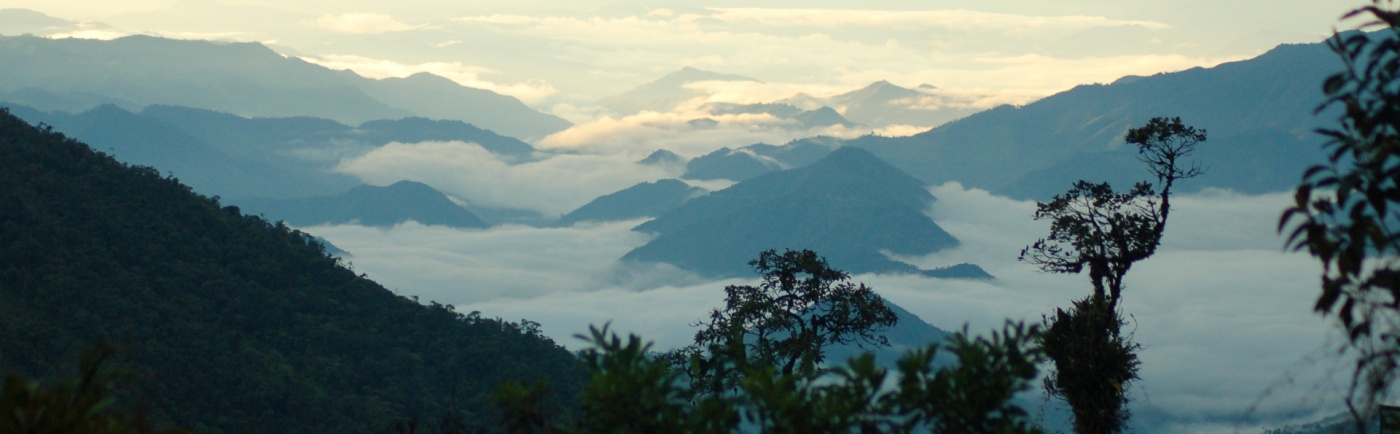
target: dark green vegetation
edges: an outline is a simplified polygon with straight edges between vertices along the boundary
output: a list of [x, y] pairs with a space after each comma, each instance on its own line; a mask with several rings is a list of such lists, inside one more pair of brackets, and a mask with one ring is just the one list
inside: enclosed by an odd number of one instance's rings
[[1156, 181], [1141, 181], [1125, 192], [1115, 192], [1109, 183], [1076, 182], [1069, 191], [1037, 205], [1035, 219], [1051, 220], [1051, 234], [1022, 250], [1020, 259], [1047, 272], [1076, 274], [1087, 271], [1093, 288], [1089, 297], [1075, 301], [1069, 310], [1060, 309], [1047, 319], [1040, 345], [1055, 368], [1044, 382], [1047, 393], [1068, 402], [1074, 413], [1075, 432], [1082, 434], [1110, 434], [1122, 432], [1129, 417], [1127, 390], [1131, 382], [1137, 380], [1140, 362], [1135, 352], [1141, 347], [1121, 332], [1124, 321], [1119, 306], [1126, 273], [1137, 263], [1152, 256], [1160, 244], [1171, 208], [1170, 198], [1177, 181], [1192, 178], [1204, 173], [1192, 158], [1200, 143], [1206, 141], [1206, 131], [1183, 124], [1179, 118], [1153, 118], [1141, 127], [1129, 129], [1124, 141], [1137, 147], [1139, 159]]
[[664, 179], [654, 182], [644, 182], [614, 193], [599, 197], [560, 218], [557, 224], [567, 226], [584, 221], [616, 221], [659, 216], [680, 206], [688, 200], [706, 193], [704, 189], [690, 186], [681, 181], [673, 179]]
[[0, 388], [0, 432], [20, 434], [145, 434], [159, 432], [170, 434], [184, 432], [176, 429], [155, 430], [143, 409], [120, 401], [117, 396], [122, 393], [121, 378], [113, 378], [112, 369], [104, 365], [112, 353], [102, 348], [98, 348], [84, 354], [78, 367], [76, 376], [48, 382], [29, 381], [14, 373], [8, 374]]
[[153, 419], [206, 431], [276, 433], [383, 432], [404, 419], [490, 421], [494, 412], [485, 399], [496, 385], [507, 380], [547, 380], [561, 396], [575, 396], [585, 372], [570, 353], [539, 334], [537, 326], [457, 313], [447, 305], [425, 306], [395, 294], [347, 269], [306, 235], [223, 206], [150, 168], [127, 166], [64, 136], [32, 127], [8, 113], [0, 114], [0, 259], [0, 343], [0, 372], [20, 372], [33, 379], [61, 376], [82, 351], [103, 341], [130, 350], [122, 360], [141, 375], [136, 394], [150, 398]]
[[[1027, 411], [1013, 402], [1015, 394], [1030, 390], [1041, 357], [1034, 346], [1039, 330], [1012, 324], [984, 339], [957, 332], [945, 343], [926, 344], [905, 354], [898, 363], [898, 374], [878, 366], [869, 352], [836, 365], [817, 367], [824, 358], [822, 343], [841, 340], [878, 342], [873, 333], [895, 319], [894, 313], [866, 285], [849, 283], [844, 272], [830, 268], [824, 259], [809, 251], [765, 252], [751, 264], [763, 275], [760, 287], [726, 287], [726, 303], [697, 334], [695, 345], [660, 357], [635, 334], [624, 340], [604, 327], [591, 329], [587, 338], [593, 345], [582, 353], [592, 376], [583, 393], [577, 418], [561, 417], [537, 398], [546, 388], [518, 383], [505, 387], [495, 396], [504, 409], [506, 428], [515, 433], [737, 433], [746, 432], [807, 433], [1040, 433]], [[952, 364], [934, 362], [938, 353], [946, 353]]]
[[297, 199], [265, 200], [245, 200], [241, 202], [244, 211], [265, 216], [270, 219], [281, 220], [293, 226], [304, 227], [325, 224], [344, 224], [354, 222], [367, 226], [388, 227], [411, 220], [427, 225], [439, 225], [460, 228], [482, 228], [489, 226], [475, 215], [454, 203], [442, 193], [424, 184], [411, 181], [401, 181], [384, 187], [363, 185], [337, 196]]
[[743, 266], [754, 252], [776, 249], [811, 250], [829, 252], [829, 257], [853, 273], [880, 272], [920, 272], [916, 267], [889, 259], [881, 251], [899, 254], [920, 255], [955, 246], [958, 242], [923, 213], [934, 199], [921, 183], [861, 149], [843, 148], [809, 166], [760, 176], [692, 200], [670, 212], [637, 227], [638, 231], [657, 234], [656, 239], [624, 255], [623, 260], [668, 263], [709, 276], [744, 276], [750, 271]]
[[1295, 250], [1306, 250], [1320, 261], [1323, 267], [1321, 290], [1313, 310], [1336, 320], [1349, 338], [1348, 344], [1357, 359], [1346, 403], [1360, 432], [1365, 428], [1365, 419], [1375, 416], [1378, 406], [1387, 402], [1400, 369], [1400, 267], [1394, 259], [1400, 252], [1400, 224], [1395, 213], [1400, 206], [1400, 80], [1400, 12], [1392, 2], [1377, 2], [1349, 13], [1386, 26], [1371, 34], [1356, 32], [1338, 34], [1328, 42], [1344, 69], [1326, 78], [1322, 88], [1328, 98], [1324, 106], [1342, 114], [1318, 132], [1326, 137], [1327, 160], [1306, 170], [1295, 192], [1295, 203], [1282, 215], [1278, 230], [1289, 233], [1289, 246]]
[[425, 74], [374, 81], [345, 71], [335, 71], [291, 57], [285, 57], [260, 44], [175, 40], [144, 36], [130, 36], [109, 41], [0, 36], [0, 57], [10, 60], [0, 74], [0, 99], [45, 110], [83, 111], [100, 104], [115, 104], [131, 109], [156, 104], [187, 106], [260, 117], [314, 116], [354, 125], [376, 119], [394, 119], [416, 116], [464, 121], [513, 137], [538, 138], [571, 126], [561, 118], [536, 112], [515, 98], [480, 89], [463, 87], [445, 78]]
[[[824, 349], [829, 345], [848, 344], [889, 346], [889, 340], [879, 332], [893, 326], [897, 319], [894, 313], [872, 289], [862, 284], [850, 283], [848, 274], [830, 267], [824, 259], [811, 250], [777, 252], [769, 249], [748, 264], [763, 278], [758, 286], [732, 285], [724, 287], [726, 306], [714, 309], [707, 320], [702, 320], [693, 345], [679, 350], [680, 364], [689, 371], [692, 387], [710, 393], [720, 393], [737, 388], [741, 373], [756, 367], [770, 367], [783, 376], [812, 377], [825, 361]], [[729, 360], [716, 360], [713, 356], [716, 348], [738, 351], [745, 357]], [[743, 348], [724, 348], [731, 345]]]

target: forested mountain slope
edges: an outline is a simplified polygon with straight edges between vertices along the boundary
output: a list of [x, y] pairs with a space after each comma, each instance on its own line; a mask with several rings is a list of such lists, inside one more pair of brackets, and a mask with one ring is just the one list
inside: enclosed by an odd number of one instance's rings
[[159, 420], [209, 432], [320, 433], [387, 432], [393, 423], [411, 419], [437, 421], [450, 414], [469, 424], [495, 424], [486, 396], [502, 381], [546, 379], [563, 396], [574, 397], [585, 374], [569, 352], [539, 334], [532, 322], [519, 324], [457, 313], [445, 305], [425, 306], [391, 292], [340, 264], [308, 236], [225, 207], [151, 168], [127, 166], [59, 134], [33, 127], [6, 112], [0, 112], [0, 319], [0, 372], [18, 371], [34, 378], [65, 374], [79, 353], [102, 341], [128, 349], [124, 361], [144, 377], [136, 386]]

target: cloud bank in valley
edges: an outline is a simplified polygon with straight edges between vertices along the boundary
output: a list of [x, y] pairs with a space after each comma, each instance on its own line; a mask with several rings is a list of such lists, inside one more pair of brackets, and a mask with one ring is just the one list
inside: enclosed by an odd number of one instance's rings
[[[1219, 191], [1179, 197], [1161, 251], [1129, 272], [1123, 305], [1137, 342], [1142, 343], [1143, 379], [1133, 390], [1139, 422], [1154, 424], [1164, 432], [1233, 432], [1239, 423], [1247, 431], [1339, 410], [1324, 403], [1339, 403], [1338, 378], [1328, 378], [1326, 372], [1347, 366], [1322, 348], [1336, 343], [1329, 324], [1311, 313], [1320, 269], [1307, 255], [1282, 253], [1280, 240], [1273, 230], [1279, 212], [1289, 200], [1286, 194], [1251, 196]], [[542, 324], [545, 334], [572, 348], [583, 344], [571, 336], [608, 321], [620, 332], [638, 332], [664, 349], [686, 344], [694, 333], [690, 325], [722, 302], [722, 286], [745, 280], [709, 282], [667, 266], [627, 270], [614, 262], [627, 251], [646, 242], [647, 236], [629, 231], [636, 221], [559, 228], [501, 227], [485, 230], [457, 230], [408, 224], [386, 230], [348, 226], [310, 228], [351, 253], [355, 268], [397, 291], [509, 319], [527, 318]], [[908, 260], [927, 267], [974, 261], [998, 277], [992, 281], [941, 280], [899, 275], [860, 275], [855, 278], [939, 328], [981, 333], [1000, 326], [1007, 318], [1033, 322], [1089, 292], [1087, 276], [1045, 274], [1015, 260], [1020, 248], [1047, 233], [1046, 225], [1029, 220], [1035, 205], [949, 184], [930, 189], [939, 199], [928, 213], [964, 244], [958, 248]]]
[[538, 211], [546, 215], [559, 215], [570, 211], [601, 195], [611, 193], [636, 184], [674, 176], [667, 168], [636, 164], [644, 155], [554, 154], [537, 161], [513, 164], [473, 143], [459, 142], [424, 142], [420, 143], [391, 143], [359, 156], [342, 161], [337, 170], [357, 177], [370, 184], [387, 185], [400, 180], [410, 180], [422, 182], [475, 205], [499, 208], [514, 208]]

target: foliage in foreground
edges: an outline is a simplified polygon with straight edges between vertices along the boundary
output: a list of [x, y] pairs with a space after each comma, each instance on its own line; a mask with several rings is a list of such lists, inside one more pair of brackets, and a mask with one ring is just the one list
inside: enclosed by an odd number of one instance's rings
[[1320, 291], [1313, 310], [1335, 319], [1348, 338], [1349, 350], [1357, 356], [1346, 404], [1359, 431], [1364, 431], [1365, 423], [1388, 398], [1400, 371], [1400, 214], [1400, 97], [1400, 8], [1392, 1], [1376, 0], [1345, 15], [1343, 19], [1365, 17], [1367, 25], [1382, 27], [1373, 33], [1352, 32], [1335, 34], [1328, 43], [1341, 61], [1343, 70], [1325, 79], [1322, 88], [1327, 100], [1317, 109], [1342, 108], [1336, 125], [1316, 131], [1326, 138], [1327, 161], [1306, 170], [1295, 192], [1294, 202], [1281, 216], [1278, 231], [1288, 233], [1288, 245], [1293, 251], [1306, 250], [1323, 265]]
[[[562, 421], [534, 401], [542, 386], [509, 385], [496, 394], [502, 408], [509, 433], [727, 433], [750, 432], [791, 433], [1041, 433], [1026, 410], [1012, 401], [1017, 393], [1031, 390], [1042, 355], [1035, 348], [1037, 327], [1008, 323], [1001, 331], [993, 331], [989, 337], [970, 337], [964, 329], [945, 344], [934, 344], [902, 356], [894, 373], [877, 365], [869, 352], [809, 377], [783, 374], [769, 366], [745, 368], [735, 391], [693, 396], [680, 372], [671, 369], [669, 361], [650, 351], [651, 346], [634, 334], [624, 339], [604, 328], [591, 328], [587, 339], [592, 346], [582, 352], [593, 377], [582, 394], [580, 417]], [[933, 363], [940, 353], [956, 360], [951, 366]]]
[[146, 434], [158, 432], [172, 434], [185, 432], [173, 429], [160, 431], [153, 428], [144, 411], [119, 404], [113, 392], [120, 392], [120, 382], [112, 380], [110, 371], [103, 366], [112, 354], [110, 350], [100, 347], [84, 353], [78, 369], [77, 376], [46, 384], [27, 380], [18, 374], [8, 374], [0, 391], [0, 433], [43, 433], [85, 434]]
[[[546, 386], [517, 383], [499, 389], [494, 399], [503, 409], [505, 428], [516, 433], [717, 433], [758, 432], [795, 433], [1040, 433], [1025, 410], [1012, 401], [1017, 393], [1030, 390], [1037, 375], [1039, 328], [1010, 323], [987, 337], [970, 337], [964, 329], [945, 342], [905, 353], [894, 372], [878, 366], [870, 352], [833, 366], [821, 365], [824, 344], [862, 340], [879, 342], [875, 328], [894, 324], [895, 319], [881, 299], [866, 286], [848, 283], [846, 274], [831, 268], [814, 252], [789, 250], [782, 254], [767, 250], [751, 263], [764, 277], [760, 287], [726, 287], [727, 308], [715, 311], [692, 345], [678, 353], [658, 354], [636, 334], [623, 338], [603, 327], [593, 327], [584, 339], [591, 345], [581, 353], [592, 379], [584, 388], [577, 419], [563, 420], [539, 400]], [[941, 353], [954, 363], [934, 362]]]
[[686, 372], [696, 392], [717, 393], [734, 389], [744, 369], [769, 366], [786, 376], [812, 377], [825, 361], [824, 348], [833, 345], [855, 343], [863, 345], [888, 346], [888, 340], [880, 331], [894, 325], [898, 318], [867, 285], [849, 282], [849, 274], [831, 267], [823, 257], [810, 250], [786, 250], [782, 253], [768, 249], [748, 264], [762, 277], [759, 286], [733, 285], [725, 287], [725, 307], [712, 311], [708, 320], [699, 324], [694, 344], [680, 349], [671, 355], [675, 367]]

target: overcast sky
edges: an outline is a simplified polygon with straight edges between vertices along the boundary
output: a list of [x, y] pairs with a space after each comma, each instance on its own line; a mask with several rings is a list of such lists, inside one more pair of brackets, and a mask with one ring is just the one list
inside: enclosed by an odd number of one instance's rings
[[734, 98], [775, 99], [800, 91], [818, 95], [849, 91], [881, 79], [909, 88], [926, 83], [946, 89], [994, 96], [988, 103], [1024, 103], [1080, 84], [1109, 82], [1123, 76], [1173, 71], [1251, 57], [1281, 43], [1316, 42], [1328, 35], [1350, 3], [1325, 0], [1139, 1], [1077, 0], [1046, 2], [918, 1], [839, 2], [830, 0], [749, 2], [577, 1], [401, 1], [143, 0], [116, 2], [61, 0], [3, 0], [0, 7], [30, 8], [59, 18], [89, 23], [79, 35], [108, 37], [131, 33], [262, 42], [321, 64], [374, 77], [402, 76], [421, 71], [435, 72], [465, 84], [513, 95], [540, 109], [578, 121], [587, 119], [585, 106], [687, 66], [756, 78], [768, 84], [762, 91], [750, 88]]

